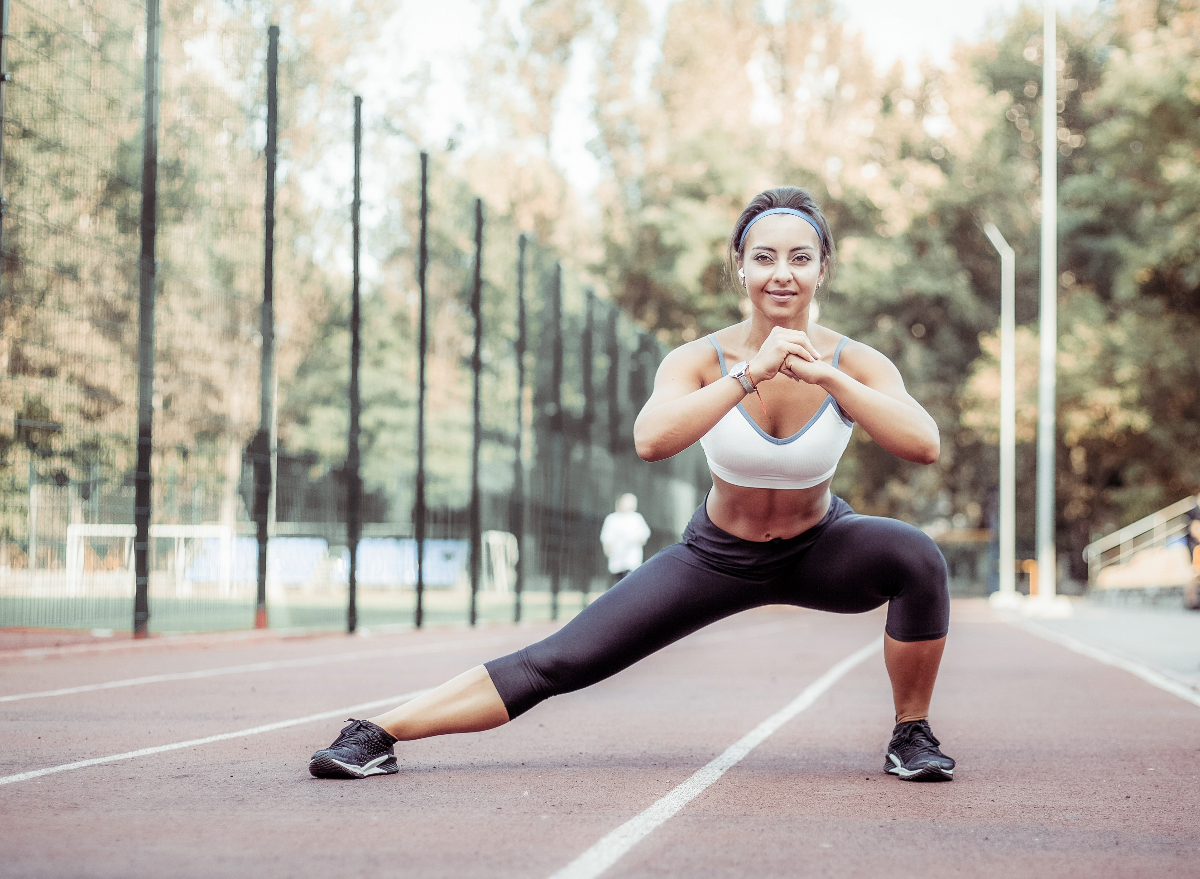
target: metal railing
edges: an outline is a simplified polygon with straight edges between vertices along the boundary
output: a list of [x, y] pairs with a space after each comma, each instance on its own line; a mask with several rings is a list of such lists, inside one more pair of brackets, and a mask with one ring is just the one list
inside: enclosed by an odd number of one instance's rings
[[1163, 547], [1176, 537], [1184, 533], [1187, 527], [1186, 514], [1195, 507], [1196, 501], [1191, 497], [1187, 497], [1089, 544], [1083, 551], [1083, 556], [1088, 565], [1089, 582], [1095, 583], [1100, 570], [1108, 566], [1127, 564], [1137, 552]]

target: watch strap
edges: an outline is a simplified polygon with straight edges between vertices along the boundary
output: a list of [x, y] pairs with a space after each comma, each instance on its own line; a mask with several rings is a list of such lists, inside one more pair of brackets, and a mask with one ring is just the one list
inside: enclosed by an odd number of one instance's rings
[[743, 361], [734, 365], [728, 374], [738, 380], [746, 394], [755, 393], [756, 389], [755, 386], [747, 375], [748, 371], [748, 362]]

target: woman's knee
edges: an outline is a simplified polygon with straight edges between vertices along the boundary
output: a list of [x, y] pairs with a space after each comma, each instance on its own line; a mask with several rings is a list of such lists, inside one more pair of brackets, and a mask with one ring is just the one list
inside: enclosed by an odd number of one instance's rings
[[947, 567], [943, 556], [934, 541], [927, 535], [912, 527], [897, 554], [895, 592], [889, 603], [887, 632], [894, 639], [907, 642], [933, 640], [947, 635], [949, 619], [949, 601]]

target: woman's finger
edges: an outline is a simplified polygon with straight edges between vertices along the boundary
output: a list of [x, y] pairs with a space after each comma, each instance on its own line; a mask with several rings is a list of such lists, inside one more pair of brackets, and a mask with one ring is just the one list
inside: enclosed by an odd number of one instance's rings
[[787, 355], [797, 356], [805, 360], [812, 361], [820, 359], [820, 355], [810, 344], [806, 346], [796, 342], [781, 340], [781, 345], [784, 349]]

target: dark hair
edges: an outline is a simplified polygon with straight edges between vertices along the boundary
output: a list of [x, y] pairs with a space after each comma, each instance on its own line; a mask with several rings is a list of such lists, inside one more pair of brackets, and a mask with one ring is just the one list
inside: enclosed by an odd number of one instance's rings
[[764, 191], [751, 200], [738, 218], [729, 241], [729, 269], [731, 279], [736, 276], [737, 263], [743, 252], [743, 245], [739, 243], [747, 226], [762, 212], [776, 208], [790, 208], [801, 212], [812, 218], [821, 231], [821, 262], [827, 280], [832, 276], [836, 255], [830, 228], [824, 215], [807, 190], [797, 187], [785, 186]]

